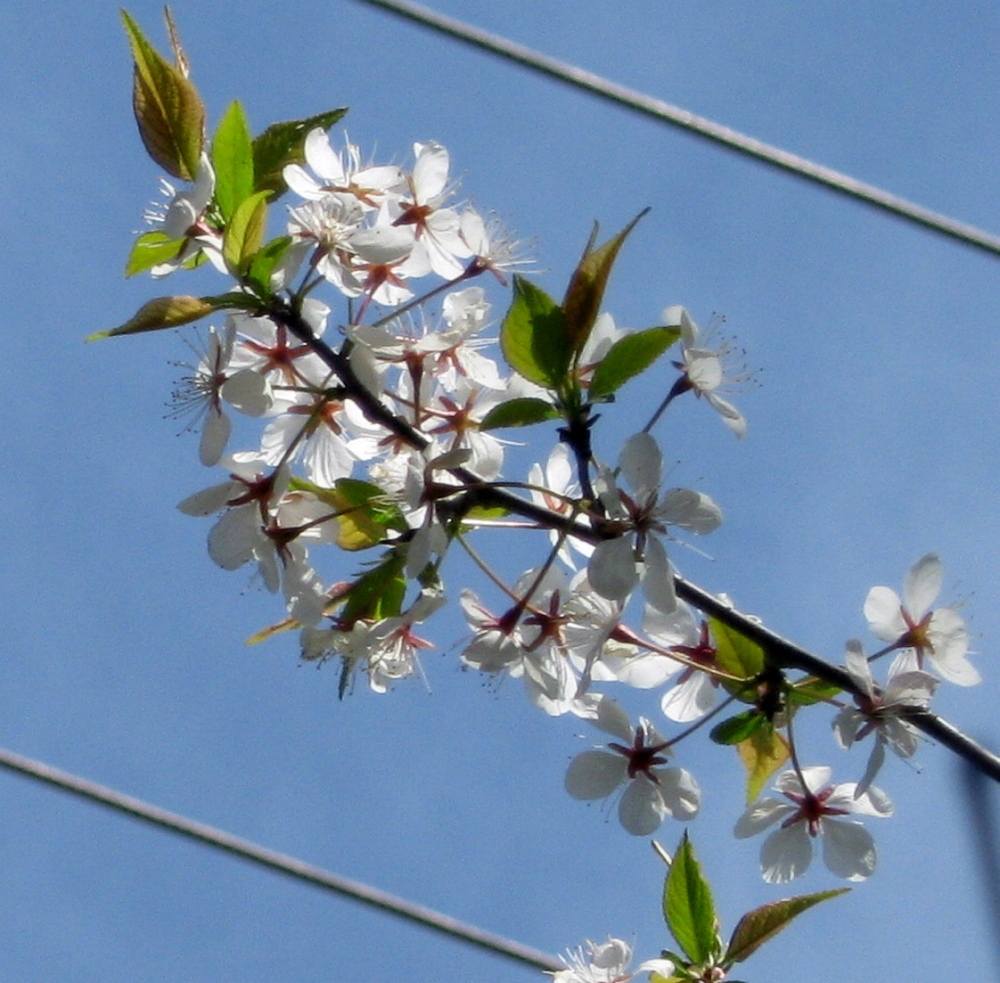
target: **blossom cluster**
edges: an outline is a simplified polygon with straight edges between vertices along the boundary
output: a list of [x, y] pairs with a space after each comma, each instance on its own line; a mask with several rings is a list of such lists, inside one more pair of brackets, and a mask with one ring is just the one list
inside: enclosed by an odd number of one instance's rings
[[[211, 154], [203, 149], [191, 186], [148, 214], [155, 254], [143, 264], [158, 279], [206, 260], [238, 283], [224, 299], [225, 324], [209, 328], [202, 356], [177, 391], [178, 409], [198, 411], [201, 463], [224, 468], [226, 479], [189, 496], [178, 507], [188, 515], [216, 517], [207, 538], [210, 557], [227, 571], [253, 565], [266, 589], [284, 595], [286, 619], [275, 628], [298, 627], [304, 660], [340, 659], [342, 691], [361, 673], [378, 693], [419, 671], [418, 652], [434, 645], [421, 628], [448, 600], [442, 565], [452, 545], [459, 542], [504, 596], [499, 604], [467, 586], [458, 595], [470, 632], [460, 654], [463, 665], [491, 676], [520, 678], [531, 702], [551, 716], [570, 714], [590, 721], [615, 740], [573, 758], [565, 788], [577, 800], [616, 797], [621, 824], [634, 835], [651, 834], [668, 815], [686, 821], [698, 813], [701, 791], [690, 771], [669, 763], [675, 745], [733, 702], [746, 708], [711, 731], [718, 743], [762, 742], [776, 765], [792, 763], [774, 787], [782, 798], [755, 801], [735, 826], [741, 837], [778, 825], [761, 849], [764, 879], [780, 882], [802, 874], [821, 835], [828, 867], [853, 880], [874, 868], [874, 844], [853, 815], [889, 816], [890, 800], [873, 783], [888, 750], [909, 759], [919, 746], [911, 715], [927, 706], [941, 678], [967, 686], [977, 681], [961, 617], [951, 608], [930, 609], [941, 585], [940, 561], [931, 553], [910, 570], [902, 598], [887, 586], [872, 589], [864, 607], [872, 632], [888, 646], [868, 659], [857, 641], [849, 641], [845, 661], [855, 705], [774, 673], [765, 656], [680, 600], [669, 545], [677, 536], [709, 534], [720, 526], [723, 511], [705, 492], [663, 485], [663, 454], [651, 431], [666, 408], [685, 392], [704, 399], [739, 438], [747, 432], [745, 418], [723, 394], [746, 376], [727, 364], [733, 350], [724, 342], [714, 349], [684, 307], [670, 306], [655, 329], [626, 330], [597, 307], [613, 259], [630, 228], [598, 250], [587, 249], [561, 306], [520, 276], [499, 339], [508, 367], [491, 356], [488, 329], [497, 320], [480, 276], [490, 272], [500, 284], [524, 260], [503, 230], [457, 198], [447, 149], [432, 140], [413, 144], [413, 165], [366, 163], [353, 143], [336, 150], [321, 125], [305, 134], [300, 155], [280, 172], [291, 196], [280, 237], [255, 248], [232, 245], [239, 207], [246, 227], [263, 221], [262, 198], [226, 207]], [[625, 439], [615, 462], [601, 460], [589, 446], [595, 407], [676, 343], [675, 380], [645, 428]], [[819, 700], [837, 705], [833, 734], [843, 749], [873, 735], [873, 750], [860, 782], [830, 785], [828, 767], [801, 767], [790, 729], [797, 708]], [[509, 584], [473, 548], [469, 533], [490, 526], [548, 530], [549, 554]], [[519, 483], [505, 476], [506, 443], [496, 430], [562, 418], [558, 444]], [[669, 739], [645, 716], [635, 725], [607, 689], [615, 684], [658, 692], [659, 712], [683, 732]], [[382, 550], [352, 581], [323, 576], [320, 550]], [[261, 422], [257, 446], [233, 451], [233, 412]], [[874, 681], [869, 662], [890, 652], [896, 654], [884, 686]], [[343, 317], [318, 293], [323, 285], [340, 301]]]
[[[462, 665], [493, 679], [520, 678], [529, 701], [549, 716], [585, 719], [607, 739], [571, 758], [563, 785], [572, 799], [610, 801], [627, 833], [649, 837], [668, 817], [686, 823], [700, 812], [701, 786], [674, 758], [679, 745], [706, 725], [715, 744], [736, 746], [746, 767], [749, 805], [733, 826], [737, 839], [764, 833], [759, 866], [766, 882], [782, 884], [806, 873], [817, 847], [831, 873], [853, 882], [876, 869], [876, 844], [861, 819], [892, 816], [890, 797], [875, 783], [889, 751], [908, 760], [919, 750], [918, 724], [941, 683], [976, 684], [965, 623], [953, 607], [934, 607], [944, 577], [938, 556], [928, 553], [910, 569], [902, 591], [875, 586], [863, 605], [870, 631], [884, 646], [869, 657], [858, 639], [847, 641], [843, 668], [798, 675], [723, 595], [709, 596], [680, 578], [674, 542], [713, 533], [724, 519], [720, 506], [702, 490], [665, 486], [663, 452], [652, 431], [668, 408], [687, 393], [707, 404], [738, 439], [746, 435], [747, 421], [729, 397], [753, 378], [735, 362], [743, 352], [701, 330], [684, 307], [668, 306], [651, 328], [623, 329], [603, 307], [603, 292], [623, 244], [643, 213], [601, 246], [595, 229], [560, 303], [520, 273], [528, 261], [500, 224], [459, 199], [447, 149], [431, 139], [413, 144], [410, 164], [370, 162], [347, 140], [336, 150], [327, 132], [341, 110], [271, 127], [252, 139], [239, 103], [231, 104], [212, 139], [174, 38], [177, 67], [159, 59], [126, 14], [136, 60], [137, 122], [153, 159], [189, 188], [162, 182], [168, 199], [145, 213], [150, 228], [134, 245], [127, 269], [162, 279], [206, 263], [232, 281], [226, 293], [157, 298], [124, 325], [95, 337], [171, 328], [218, 313], [175, 395], [176, 412], [195, 414], [200, 462], [225, 476], [179, 503], [182, 513], [214, 519], [207, 536], [210, 559], [226, 571], [251, 568], [267, 590], [284, 598], [282, 620], [256, 637], [296, 629], [304, 661], [339, 661], [341, 695], [361, 678], [378, 694], [421, 672], [419, 652], [436, 646], [424, 625], [449, 601], [446, 561], [456, 546], [483, 575], [483, 587], [463, 586], [456, 596], [469, 630], [458, 655]], [[667, 877], [664, 916], [681, 949], [628, 970], [632, 948], [617, 938], [570, 953], [553, 977], [562, 983], [622, 983], [645, 971], [655, 979], [719, 980], [799, 911], [838, 892], [791, 899], [747, 914], [724, 945], [708, 890], [685, 832]], [[659, 406], [609, 461], [593, 450], [595, 426], [623, 385], [655, 364], [672, 365]], [[859, 781], [835, 783], [828, 765], [805, 765], [798, 716], [814, 705], [832, 707], [834, 741], [845, 751], [870, 738], [872, 749]], [[548, 423], [559, 440], [519, 478], [509, 475], [506, 431]], [[510, 551], [486, 553], [480, 529], [506, 538], [521, 530], [540, 548], [521, 575], [509, 576]], [[629, 718], [627, 690], [654, 691], [657, 715]], [[498, 319], [486, 288], [513, 287], [507, 314]], [[269, 208], [287, 192], [279, 233], [267, 241]], [[892, 654], [884, 681], [876, 680], [873, 665]], [[344, 554], [363, 557], [344, 578]], [[774, 774], [773, 796], [760, 794]]]

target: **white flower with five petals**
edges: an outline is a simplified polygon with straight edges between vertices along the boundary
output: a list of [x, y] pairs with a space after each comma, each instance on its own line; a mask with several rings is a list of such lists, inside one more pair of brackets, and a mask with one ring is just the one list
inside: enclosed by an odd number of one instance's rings
[[627, 971], [632, 958], [632, 948], [620, 939], [610, 938], [606, 943], [598, 944], [588, 940], [585, 947], [568, 951], [567, 956], [561, 958], [566, 968], [552, 973], [554, 983], [625, 983], [642, 972], [655, 972], [665, 979], [673, 975], [674, 965], [669, 959], [660, 958], [644, 962], [632, 972]]
[[[671, 396], [684, 391], [691, 391], [703, 398], [719, 413], [727, 427], [738, 437], [744, 437], [747, 427], [746, 420], [738, 409], [719, 394], [735, 381], [727, 375], [725, 361], [732, 351], [727, 342], [712, 348], [707, 347], [697, 325], [682, 306], [676, 305], [666, 309], [663, 313], [664, 324], [668, 326], [679, 326], [681, 330], [682, 361], [674, 364], [684, 373]], [[736, 383], [746, 380], [746, 373], [735, 378]]]
[[805, 873], [811, 862], [814, 840], [821, 838], [825, 865], [836, 875], [854, 882], [865, 879], [873, 872], [876, 862], [876, 848], [871, 835], [859, 821], [847, 817], [853, 814], [884, 817], [892, 814], [893, 806], [884, 792], [872, 785], [858, 796], [855, 783], [829, 785], [831, 769], [825, 766], [813, 766], [795, 770], [787, 770], [779, 778], [774, 788], [783, 799], [765, 798], [751, 805], [737, 822], [734, 832], [738, 838], [750, 837], [778, 824], [778, 828], [765, 839], [760, 852], [761, 867], [764, 880], [770, 883], [785, 883]]
[[965, 686], [975, 685], [982, 679], [968, 659], [968, 635], [963, 620], [952, 607], [932, 608], [942, 586], [943, 569], [937, 554], [929, 553], [916, 562], [907, 573], [902, 600], [893, 589], [883, 586], [872, 587], [865, 602], [864, 613], [872, 633], [901, 651], [891, 669], [892, 673], [923, 668], [926, 660], [946, 680]]
[[588, 567], [590, 583], [599, 594], [611, 600], [624, 600], [641, 581], [648, 604], [664, 612], [671, 612], [677, 604], [673, 580], [665, 548], [658, 537], [668, 535], [668, 526], [675, 526], [697, 534], [705, 534], [717, 528], [722, 520], [721, 510], [706, 494], [678, 487], [661, 492], [662, 455], [654, 439], [644, 431], [629, 438], [621, 451], [618, 466], [629, 489], [628, 493], [618, 487], [613, 476], [605, 469], [601, 496], [610, 519], [621, 522], [622, 535], [599, 544], [592, 554]]
[[583, 800], [606, 798], [627, 785], [618, 803], [618, 815], [623, 826], [631, 835], [644, 836], [652, 834], [669, 814], [682, 821], [695, 817], [700, 805], [700, 789], [692, 776], [683, 768], [661, 767], [667, 763], [668, 744], [644, 717], [634, 731], [625, 712], [615, 701], [605, 697], [599, 703], [594, 725], [622, 741], [609, 743], [605, 749], [593, 749], [577, 755], [571, 762], [565, 778], [565, 787], [572, 797]]
[[862, 780], [858, 783], [856, 794], [862, 794], [870, 785], [883, 763], [887, 746], [904, 759], [914, 755], [919, 745], [920, 733], [903, 716], [907, 710], [927, 707], [939, 681], [929, 674], [918, 670], [891, 671], [884, 690], [879, 690], [875, 685], [870, 665], [858, 640], [850, 640], [847, 645], [845, 660], [848, 672], [860, 690], [855, 696], [856, 707], [844, 707], [833, 720], [834, 736], [842, 748], [849, 749], [855, 742], [875, 733], [874, 745]]

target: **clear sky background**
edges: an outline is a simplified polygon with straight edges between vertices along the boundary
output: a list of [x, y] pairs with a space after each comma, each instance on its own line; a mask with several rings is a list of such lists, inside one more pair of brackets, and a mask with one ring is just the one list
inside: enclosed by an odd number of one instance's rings
[[[86, 334], [121, 322], [164, 285], [122, 278], [125, 256], [160, 174], [143, 152], [130, 112], [130, 58], [115, 3], [7, 0], [1, 5], [0, 296], [8, 422], [2, 433], [0, 744], [550, 951], [618, 934], [648, 957], [669, 942], [658, 913], [663, 865], [605, 809], [570, 801], [561, 788], [567, 760], [598, 737], [579, 721], [547, 719], [527, 703], [516, 680], [492, 686], [457, 667], [464, 622], [450, 615], [432, 626], [441, 649], [423, 660], [431, 691], [415, 680], [380, 698], [363, 688], [338, 704], [336, 670], [301, 666], [292, 636], [250, 649], [242, 640], [281, 614], [276, 601], [239, 573], [216, 570], [204, 550], [208, 524], [178, 514], [175, 503], [218, 478], [197, 464], [195, 439], [162, 414], [186, 347], [173, 333], [83, 345]], [[464, 193], [537, 242], [542, 285], [558, 296], [596, 218], [609, 233], [652, 206], [625, 249], [605, 304], [623, 326], [652, 325], [666, 305], [683, 302], [701, 323], [721, 312], [760, 373], [761, 386], [736, 398], [751, 424], [739, 444], [703, 404], [678, 405], [662, 434], [674, 482], [704, 489], [726, 509], [726, 524], [703, 545], [714, 560], [674, 548], [682, 572], [835, 661], [849, 636], [865, 636], [862, 601], [873, 584], [900, 586], [908, 565], [931, 549], [946, 563], [946, 601], [962, 602], [986, 682], [976, 690], [941, 689], [936, 709], [982, 740], [1000, 747], [996, 652], [1000, 629], [999, 262], [347, 0], [278, 3], [175, 0], [174, 13], [212, 120], [237, 96], [255, 128], [347, 104], [350, 138], [382, 158], [405, 159], [413, 140], [437, 139], [448, 147]], [[998, 233], [1000, 27], [994, 3], [871, 3], [435, 0], [437, 8]], [[532, 972], [5, 774], [0, 776], [0, 980], [121, 981], [514, 981]], [[926, 745], [917, 771], [890, 760], [880, 782], [898, 805], [894, 819], [869, 823], [881, 850], [877, 874], [846, 897], [813, 911], [746, 965], [745, 980], [996, 979], [994, 957], [958, 767], [948, 752]], [[728, 932], [744, 909], [790, 893], [764, 884], [755, 870], [759, 842], [731, 838], [743, 802], [734, 755], [699, 739], [679, 751], [704, 788], [703, 814], [690, 825]], [[597, 448], [609, 457], [664, 391], [651, 374], [609, 408]], [[836, 749], [824, 719], [804, 737], [806, 763], [832, 763], [839, 781], [858, 778], [866, 758]], [[159, 46], [165, 43], [159, 3], [134, 0], [129, 9]], [[839, 886], [818, 862], [795, 891]], [[458, 563], [449, 569], [451, 592], [479, 582]], [[682, 829], [668, 822], [657, 837], [672, 850]]]

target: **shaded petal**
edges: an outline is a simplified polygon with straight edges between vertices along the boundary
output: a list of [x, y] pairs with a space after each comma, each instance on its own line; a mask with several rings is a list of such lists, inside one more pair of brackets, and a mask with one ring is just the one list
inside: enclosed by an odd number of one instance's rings
[[208, 547], [211, 558], [222, 568], [228, 570], [236, 570], [254, 557], [256, 548], [261, 545], [264, 537], [261, 531], [258, 515], [254, 508], [245, 506], [227, 511], [213, 527], [208, 536]]
[[632, 951], [630, 946], [622, 940], [610, 938], [607, 943], [599, 944], [590, 943], [591, 957], [591, 963], [593, 967], [611, 971], [612, 975], [616, 978], [622, 975], [632, 958]]
[[678, 604], [674, 610], [668, 613], [663, 612], [649, 606], [645, 609], [642, 626], [644, 632], [659, 646], [667, 648], [677, 645], [696, 646], [700, 638], [699, 627], [689, 606], [685, 604]]
[[235, 481], [227, 481], [192, 494], [179, 503], [177, 507], [182, 513], [193, 516], [206, 516], [220, 511], [226, 506], [230, 499], [241, 493], [244, 486]]
[[[809, 791], [817, 792], [823, 789], [829, 782], [832, 771], [829, 766], [809, 766], [801, 769], [802, 777]], [[797, 774], [794, 770], [790, 769], [782, 773], [775, 785], [776, 789], [784, 793], [800, 793], [804, 790]]]
[[874, 697], [874, 682], [870, 667], [860, 642], [854, 638], [847, 642], [845, 657], [845, 665], [850, 676], [863, 692], [870, 697]]
[[659, 828], [668, 811], [658, 787], [651, 782], [643, 775], [638, 775], [629, 785], [619, 803], [618, 815], [622, 825], [630, 834], [637, 836], [648, 836]]
[[915, 620], [919, 620], [929, 609], [940, 592], [943, 578], [943, 569], [938, 556], [930, 552], [917, 561], [907, 573], [903, 594], [905, 606]]
[[667, 692], [661, 700], [661, 709], [667, 718], [680, 723], [687, 723], [698, 719], [710, 711], [716, 703], [716, 688], [711, 677], [703, 672], [698, 672]]
[[838, 745], [845, 750], [849, 750], [856, 739], [859, 731], [865, 724], [866, 718], [861, 712], [852, 707], [846, 707], [837, 714], [832, 723], [833, 732]]
[[714, 531], [722, 522], [722, 511], [709, 496], [695, 490], [675, 488], [664, 493], [656, 509], [657, 518], [669, 525], [674, 525], [699, 535]]
[[592, 587], [599, 595], [610, 600], [625, 600], [635, 587], [638, 580], [633, 550], [633, 538], [629, 534], [612, 540], [608, 540], [598, 544], [588, 563], [588, 578]]
[[688, 380], [700, 391], [706, 394], [720, 385], [723, 380], [723, 371], [722, 362], [717, 352], [709, 350], [688, 348], [685, 353]]
[[620, 739], [627, 745], [631, 746], [634, 736], [634, 732], [627, 714], [617, 701], [607, 696], [602, 696], [594, 723], [601, 730]]
[[627, 776], [627, 762], [623, 756], [598, 750], [590, 750], [577, 755], [570, 763], [565, 778], [565, 790], [574, 798], [580, 800], [591, 800], [606, 797], [614, 792]]
[[823, 858], [826, 865], [835, 875], [851, 881], [865, 880], [874, 870], [877, 855], [873, 838], [863, 825], [849, 821], [826, 818], [823, 822]]
[[745, 437], [747, 428], [747, 423], [745, 418], [742, 414], [733, 404], [713, 393], [705, 393], [705, 398], [721, 416], [726, 426], [739, 438]]
[[738, 821], [734, 829], [734, 835], [738, 838], [746, 838], [756, 835], [795, 812], [794, 808], [786, 802], [768, 798], [752, 804], [743, 814]]
[[231, 433], [231, 423], [228, 418], [221, 410], [214, 406], [210, 406], [202, 431], [199, 444], [199, 459], [204, 466], [211, 467], [218, 463], [224, 452]]
[[941, 675], [948, 681], [963, 686], [970, 686], [978, 684], [981, 680], [981, 676], [972, 664], [963, 656], [942, 658], [934, 654], [927, 653], [927, 656]]
[[668, 678], [683, 668], [682, 663], [668, 657], [653, 653], [646, 653], [627, 660], [615, 671], [615, 678], [627, 685], [637, 688], [646, 689], [657, 687], [665, 683]]
[[680, 327], [682, 332], [682, 344], [686, 347], [692, 347], [697, 344], [698, 327], [684, 307], [680, 305], [672, 305], [664, 310], [661, 315], [665, 327]]
[[261, 416], [270, 410], [274, 401], [270, 384], [265, 377], [256, 371], [248, 368], [237, 372], [222, 385], [220, 395], [238, 410], [250, 416]]
[[687, 820], [697, 815], [700, 807], [700, 788], [692, 775], [686, 769], [676, 768], [655, 769], [654, 773], [659, 781], [659, 793], [669, 813], [679, 820]]
[[763, 879], [769, 883], [779, 884], [788, 882], [804, 873], [809, 867], [812, 857], [812, 847], [811, 838], [803, 822], [798, 822], [789, 827], [776, 830], [763, 843], [760, 854]]
[[647, 602], [650, 606], [668, 614], [674, 610], [677, 604], [673, 575], [670, 568], [665, 549], [658, 539], [651, 537], [646, 543], [646, 554], [641, 577], [643, 589]]
[[620, 454], [618, 464], [628, 485], [637, 496], [642, 497], [656, 491], [659, 486], [662, 470], [662, 454], [654, 438], [647, 433], [638, 433], [630, 437], [625, 443]]
[[933, 650], [934, 657], [940, 661], [950, 661], [954, 659], [962, 659], [968, 651], [968, 635], [964, 621], [953, 608], [939, 608], [933, 612], [928, 625], [928, 634]]
[[893, 589], [877, 585], [870, 590], [864, 605], [864, 615], [873, 634], [885, 641], [894, 642], [907, 631], [907, 625], [901, 613], [902, 601]]
[[855, 797], [859, 798], [870, 789], [872, 782], [883, 765], [885, 757], [885, 746], [886, 742], [877, 736], [864, 773], [855, 790]]
[[865, 790], [859, 792], [856, 783], [844, 783], [836, 787], [826, 800], [826, 806], [832, 808], [843, 808], [855, 813], [872, 816], [885, 817], [890, 815], [895, 811], [891, 801], [885, 792], [874, 786], [870, 786]]

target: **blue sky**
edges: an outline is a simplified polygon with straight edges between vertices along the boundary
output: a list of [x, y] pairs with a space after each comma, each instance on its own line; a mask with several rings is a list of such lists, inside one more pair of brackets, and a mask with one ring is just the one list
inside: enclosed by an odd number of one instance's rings
[[[216, 570], [204, 551], [206, 525], [176, 512], [180, 499], [212, 481], [163, 407], [188, 351], [172, 333], [83, 345], [85, 335], [123, 321], [162, 285], [122, 278], [125, 257], [160, 173], [143, 153], [130, 112], [130, 62], [115, 3], [7, 2], [0, 9], [4, 138], [0, 143], [3, 321], [10, 419], [3, 433], [3, 659], [0, 663], [0, 743], [549, 951], [615, 933], [649, 956], [668, 941], [657, 911], [662, 869], [645, 842], [626, 835], [607, 811], [568, 800], [561, 786], [567, 760], [595, 740], [582, 723], [548, 720], [527, 704], [516, 680], [495, 686], [458, 669], [459, 618], [435, 623], [440, 649], [423, 662], [429, 682], [336, 702], [337, 673], [300, 665], [292, 637], [248, 649], [242, 639], [279, 615], [275, 600], [239, 574]], [[662, 434], [673, 482], [704, 489], [724, 507], [727, 523], [703, 545], [714, 559], [674, 549], [681, 571], [832, 660], [866, 627], [860, 608], [872, 584], [898, 585], [911, 562], [935, 549], [946, 563], [946, 600], [963, 603], [986, 682], [974, 690], [942, 689], [936, 708], [979, 739], [1000, 747], [993, 652], [1000, 629], [997, 493], [998, 262], [348, 1], [273, 3], [177, 0], [172, 7], [212, 120], [237, 96], [255, 128], [347, 104], [350, 138], [386, 158], [402, 159], [415, 139], [446, 144], [466, 195], [536, 241], [543, 286], [559, 295], [596, 218], [609, 233], [652, 206], [624, 251], [605, 303], [623, 326], [652, 325], [666, 305], [682, 302], [701, 323], [720, 312], [759, 372], [760, 386], [738, 398], [751, 430], [739, 445], [703, 405], [680, 405]], [[855, 4], [437, 1], [438, 8], [989, 230], [1000, 231], [996, 178], [1000, 26], [992, 3]], [[516, 980], [531, 972], [6, 775], [0, 777], [0, 978], [15, 980]], [[925, 746], [919, 773], [891, 760], [881, 782], [898, 806], [894, 819], [870, 824], [881, 849], [878, 873], [846, 897], [812, 912], [747, 965], [744, 979], [937, 978], [940, 969], [971, 983], [995, 978], [959, 771], [948, 752]], [[689, 831], [714, 883], [726, 928], [747, 908], [784, 895], [756, 876], [757, 842], [735, 842], [730, 830], [742, 807], [738, 766], [724, 750], [693, 741], [682, 755], [705, 789], [704, 809]], [[597, 448], [607, 456], [663, 393], [645, 376], [610, 410]], [[860, 774], [864, 759], [838, 751], [821, 720], [807, 736], [810, 761], [830, 763], [845, 781]], [[137, 0], [128, 8], [158, 44], [164, 43], [159, 4]], [[808, 892], [838, 885], [820, 865], [794, 887]], [[449, 571], [453, 594], [474, 577], [458, 563]], [[672, 849], [682, 830], [667, 823], [657, 838]]]

